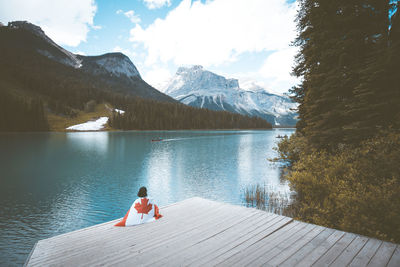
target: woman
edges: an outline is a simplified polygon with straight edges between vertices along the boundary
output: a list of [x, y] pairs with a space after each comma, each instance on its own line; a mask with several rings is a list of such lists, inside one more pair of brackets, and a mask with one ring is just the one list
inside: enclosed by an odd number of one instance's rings
[[130, 209], [125, 216], [119, 223], [115, 224], [115, 226], [130, 226], [144, 223], [153, 221], [158, 219], [163, 216], [159, 214], [159, 210], [157, 205], [155, 205], [153, 201], [147, 198], [147, 191], [146, 187], [141, 187], [137, 195], [139, 198], [135, 200]]

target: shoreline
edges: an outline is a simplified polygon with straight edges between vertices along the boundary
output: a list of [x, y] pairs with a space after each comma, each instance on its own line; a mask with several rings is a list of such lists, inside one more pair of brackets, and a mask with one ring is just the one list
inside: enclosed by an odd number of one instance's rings
[[0, 136], [2, 134], [26, 134], [47, 133], [85, 133], [92, 132], [90, 133], [97, 132], [170, 132], [185, 131], [189, 132], [198, 131], [267, 131], [279, 129], [287, 129], [294, 130], [297, 128], [293, 127], [271, 127], [273, 128], [258, 129], [260, 128], [238, 129], [185, 129], [163, 130], [121, 130], [117, 129], [107, 130], [83, 131], [39, 131], [31, 132], [27, 131], [21, 132], [0, 132]]

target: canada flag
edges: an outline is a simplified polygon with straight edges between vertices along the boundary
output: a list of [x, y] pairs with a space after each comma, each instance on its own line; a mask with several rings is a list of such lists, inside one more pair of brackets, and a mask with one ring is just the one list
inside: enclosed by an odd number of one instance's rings
[[153, 221], [158, 219], [162, 217], [162, 216], [159, 212], [158, 206], [153, 203], [153, 201], [145, 197], [141, 198], [138, 198], [132, 205], [122, 220], [113, 226], [130, 226], [144, 223]]

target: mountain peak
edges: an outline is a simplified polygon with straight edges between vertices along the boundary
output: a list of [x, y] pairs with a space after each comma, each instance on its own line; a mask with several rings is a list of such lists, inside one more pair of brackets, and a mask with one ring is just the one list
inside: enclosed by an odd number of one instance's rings
[[204, 70], [203, 66], [199, 65], [193, 65], [191, 66], [183, 66], [179, 67], [176, 74], [179, 74], [189, 72], [193, 72], [200, 71]]
[[109, 52], [111, 53], [107, 53], [97, 56], [97, 57], [101, 58], [99, 57], [105, 58], [109, 57], [118, 58], [124, 59], [125, 58], [129, 58], [126, 55], [120, 52]]
[[29, 21], [13, 21], [8, 23], [8, 27], [12, 29], [23, 29], [31, 32], [41, 37], [47, 37], [42, 29], [38, 26], [28, 22]]
[[96, 56], [79, 56], [83, 61], [83, 65], [84, 69], [97, 75], [102, 74], [110, 73], [114, 75], [119, 77], [122, 75], [131, 78], [137, 77], [140, 78], [140, 74], [135, 66], [127, 56], [122, 53], [118, 52], [111, 53], [107, 53], [102, 55]]
[[210, 92], [224, 90], [236, 90], [240, 87], [237, 79], [228, 79], [224, 77], [204, 69], [201, 65], [194, 65], [187, 67], [179, 67], [175, 75], [170, 82], [164, 91], [175, 97], [179, 95], [183, 95], [189, 92], [198, 91], [206, 91]]

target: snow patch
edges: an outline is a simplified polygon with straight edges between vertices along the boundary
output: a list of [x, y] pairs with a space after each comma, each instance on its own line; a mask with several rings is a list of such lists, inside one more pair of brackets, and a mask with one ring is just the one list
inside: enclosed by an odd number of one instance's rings
[[104, 128], [106, 123], [107, 123], [109, 118], [107, 117], [101, 117], [98, 119], [93, 121], [89, 121], [84, 123], [71, 126], [65, 129], [68, 129], [66, 130], [85, 131], [96, 131], [100, 130]]
[[125, 112], [125, 111], [118, 109], [114, 109], [114, 111], [120, 114], [124, 114]]

